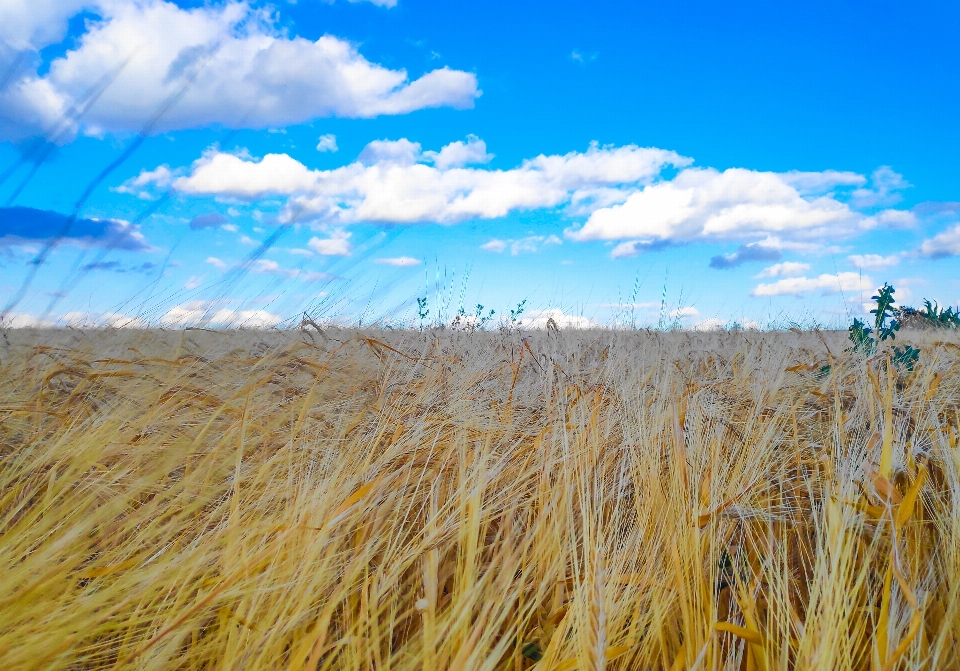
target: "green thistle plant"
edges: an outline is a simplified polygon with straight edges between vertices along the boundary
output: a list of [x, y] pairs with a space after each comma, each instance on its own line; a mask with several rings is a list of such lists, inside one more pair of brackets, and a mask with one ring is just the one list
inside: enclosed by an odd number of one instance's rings
[[[896, 339], [896, 333], [900, 328], [900, 322], [893, 317], [897, 314], [895, 307], [894, 288], [886, 282], [872, 298], [876, 303], [876, 308], [869, 312], [875, 316], [873, 329], [857, 318], [849, 328], [849, 338], [854, 345], [849, 350], [869, 356], [875, 353], [879, 343], [889, 339]], [[895, 366], [912, 371], [919, 360], [920, 350], [907, 344], [904, 348], [893, 346], [891, 360]], [[936, 311], [927, 301], [928, 311]], [[874, 338], [873, 333], [877, 334], [878, 338]]]
[[[888, 339], [895, 339], [895, 333], [900, 327], [899, 322], [893, 318], [895, 313], [893, 306], [895, 302], [893, 295], [895, 291], [894, 287], [886, 283], [879, 291], [878, 294], [871, 298], [876, 301], [877, 307], [869, 312], [875, 315], [875, 329], [881, 342]], [[887, 325], [888, 318], [892, 321]]]
[[924, 299], [924, 303], [925, 309], [919, 313], [927, 320], [933, 322], [938, 326], [960, 327], [960, 308], [956, 309], [949, 307], [945, 308], [940, 308], [936, 302]]
[[875, 346], [875, 342], [871, 334], [873, 330], [869, 327], [861, 319], [855, 319], [853, 323], [849, 328], [849, 337], [853, 344], [852, 351], [859, 352], [869, 356], [873, 351]]
[[418, 316], [422, 326], [423, 321], [427, 319], [429, 315], [430, 311], [427, 305], [427, 295], [421, 298], [417, 298], [418, 308]]

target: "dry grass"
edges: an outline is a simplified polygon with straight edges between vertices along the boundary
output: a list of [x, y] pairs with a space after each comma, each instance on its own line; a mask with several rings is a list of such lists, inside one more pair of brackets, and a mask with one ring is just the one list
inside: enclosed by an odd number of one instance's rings
[[0, 347], [0, 668], [275, 669], [562, 669], [960, 669], [960, 454], [957, 447], [960, 395], [957, 337], [915, 333], [924, 354], [915, 373], [889, 374], [882, 359], [866, 363], [843, 352], [845, 334], [596, 332], [535, 334], [376, 332], [193, 332], [6, 332]]

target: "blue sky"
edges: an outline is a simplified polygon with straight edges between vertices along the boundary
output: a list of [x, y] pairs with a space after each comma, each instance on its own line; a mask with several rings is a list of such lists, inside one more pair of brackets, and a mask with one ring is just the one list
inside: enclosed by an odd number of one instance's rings
[[436, 2], [425, 0], [170, 3], [157, 0], [12, 0], [0, 3], [0, 289], [11, 322], [270, 325], [303, 313], [344, 321], [417, 322], [417, 297], [427, 296], [432, 319], [448, 320], [480, 303], [502, 315], [525, 298], [527, 324], [540, 325], [551, 315], [563, 325], [678, 323], [688, 328], [739, 324], [846, 324], [880, 283], [893, 282], [901, 303], [960, 304], [960, 55], [955, 46], [960, 10], [956, 3], [566, 2]]

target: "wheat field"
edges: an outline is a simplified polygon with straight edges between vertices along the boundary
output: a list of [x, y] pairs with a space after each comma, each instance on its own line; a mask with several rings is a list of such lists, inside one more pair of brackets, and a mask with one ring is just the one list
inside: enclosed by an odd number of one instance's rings
[[288, 331], [6, 330], [0, 347], [0, 669], [524, 670], [681, 669], [960, 669], [960, 365], [960, 339], [955, 332], [901, 333], [923, 353], [913, 372], [848, 352], [845, 332], [478, 331], [309, 329]]

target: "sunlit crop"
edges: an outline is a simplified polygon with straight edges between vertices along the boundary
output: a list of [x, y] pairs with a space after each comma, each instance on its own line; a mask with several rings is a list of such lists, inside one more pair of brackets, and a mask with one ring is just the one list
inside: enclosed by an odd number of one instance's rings
[[731, 332], [557, 331], [424, 330], [158, 331], [6, 331], [0, 347], [0, 660], [2, 669], [349, 669], [353, 670], [848, 669], [960, 669], [960, 336], [954, 331], [899, 332], [897, 341], [915, 344], [923, 354], [911, 369], [891, 363], [887, 350], [855, 351], [846, 332]]

